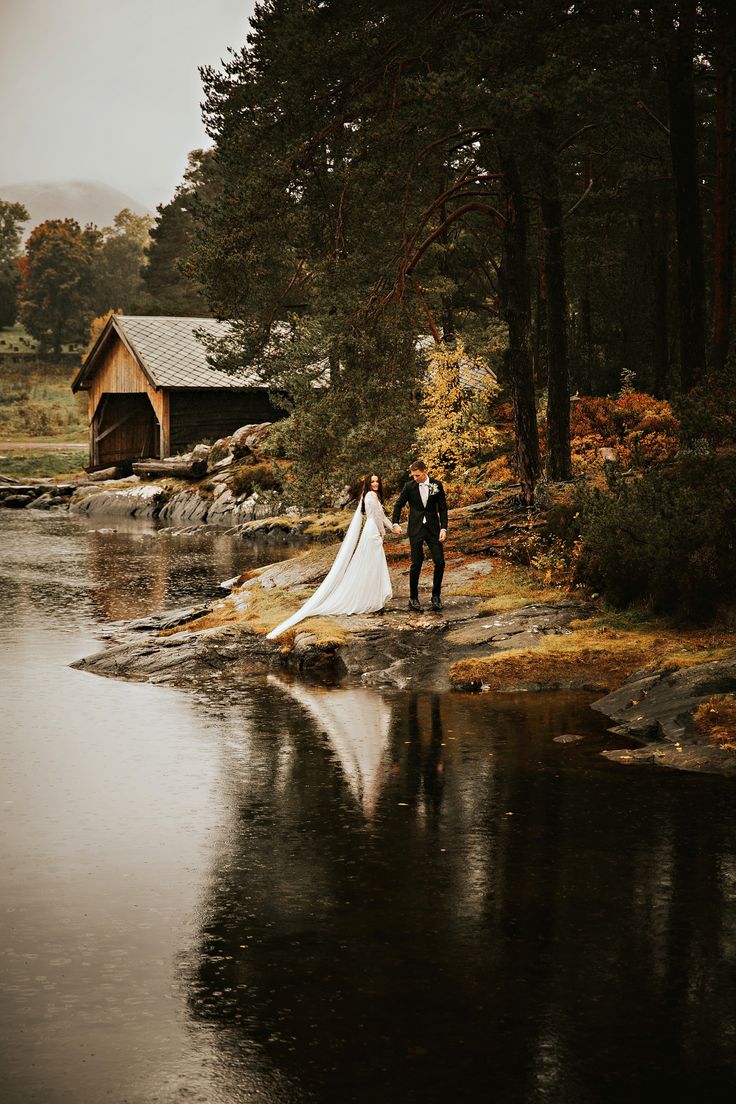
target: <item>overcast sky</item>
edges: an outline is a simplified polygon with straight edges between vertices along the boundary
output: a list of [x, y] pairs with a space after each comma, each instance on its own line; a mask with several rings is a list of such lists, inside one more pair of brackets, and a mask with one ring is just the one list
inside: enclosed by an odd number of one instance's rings
[[169, 199], [182, 176], [188, 151], [208, 144], [199, 112], [202, 94], [198, 65], [219, 63], [229, 47], [239, 48], [244, 44], [254, 0], [0, 0], [0, 183], [78, 179], [103, 181], [152, 209]]

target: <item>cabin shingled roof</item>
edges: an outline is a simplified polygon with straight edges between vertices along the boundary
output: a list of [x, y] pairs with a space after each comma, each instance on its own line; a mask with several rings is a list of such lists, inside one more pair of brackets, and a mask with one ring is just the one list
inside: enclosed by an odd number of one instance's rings
[[[237, 389], [262, 388], [267, 386], [254, 367], [243, 368], [239, 373], [225, 373], [207, 363], [207, 349], [196, 333], [200, 331], [215, 339], [225, 338], [230, 332], [230, 323], [209, 318], [113, 315], [86, 359], [72, 385], [73, 390], [79, 390], [94, 373], [97, 357], [109, 338], [110, 331], [117, 330], [121, 338], [137, 358], [153, 386], [168, 389]], [[491, 382], [495, 382], [495, 373], [480, 370], [471, 358], [460, 363], [461, 385], [472, 390], [482, 390]], [[434, 343], [429, 336], [418, 338], [417, 350], [423, 352]]]
[[[199, 330], [214, 338], [224, 338], [230, 331], [229, 323], [207, 318], [114, 315], [111, 320], [112, 325], [138, 359], [154, 387], [170, 389], [203, 388], [232, 389], [265, 387], [264, 382], [253, 369], [245, 369], [240, 373], [225, 373], [211, 366], [207, 361], [207, 348], [197, 336]], [[100, 347], [96, 345], [75, 381], [76, 388], [93, 373], [95, 359]]]

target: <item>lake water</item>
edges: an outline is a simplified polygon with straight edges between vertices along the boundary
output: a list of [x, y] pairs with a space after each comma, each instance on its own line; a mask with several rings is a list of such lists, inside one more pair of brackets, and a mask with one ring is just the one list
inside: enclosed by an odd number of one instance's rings
[[[273, 676], [248, 679], [238, 690], [190, 692], [103, 679], [68, 668], [70, 662], [99, 648], [99, 634], [108, 623], [214, 596], [219, 583], [265, 554], [234, 538], [212, 535], [172, 538], [144, 524], [109, 522], [114, 531], [93, 531], [89, 520], [2, 511], [0, 515], [0, 635], [3, 679], [0, 784], [3, 841], [0, 856], [0, 1099], [7, 1104], [117, 1104], [461, 1101], [492, 1100], [504, 1104], [619, 1104], [637, 1101], [733, 1101], [736, 1088], [736, 828], [733, 784], [722, 779], [610, 764], [599, 752], [614, 743], [582, 695], [463, 696], [320, 687]], [[584, 735], [577, 745], [555, 744], [555, 735]]]

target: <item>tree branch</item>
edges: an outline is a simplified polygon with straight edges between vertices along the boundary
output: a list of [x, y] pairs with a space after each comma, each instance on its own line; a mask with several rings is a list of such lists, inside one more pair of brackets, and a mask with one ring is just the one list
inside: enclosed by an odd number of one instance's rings
[[411, 274], [411, 279], [414, 290], [425, 312], [433, 339], [436, 344], [441, 344], [443, 339], [433, 317], [419, 285], [413, 274]]
[[638, 101], [638, 105], [654, 122], [669, 138], [670, 135], [670, 128], [658, 118], [642, 100]]
[[444, 206], [449, 200], [472, 194], [463, 192], [462, 189], [473, 182], [480, 182], [486, 179], [502, 179], [503, 173], [493, 173], [469, 175], [472, 166], [468, 167], [452, 185], [432, 201], [432, 203], [420, 214], [416, 229], [410, 239], [407, 235], [405, 225], [405, 210], [404, 212], [403, 241], [407, 250], [418, 239], [420, 232], [436, 211]]
[[485, 214], [495, 219], [501, 226], [505, 225], [507, 220], [501, 212], [489, 205], [476, 202], [472, 202], [461, 206], [449, 214], [443, 221], [425, 240], [405, 266], [405, 272], [409, 275], [427, 250], [444, 232], [446, 228], [459, 218], [468, 213], [474, 211]]
[[591, 178], [585, 190], [582, 194], [569, 210], [563, 215], [563, 220], [565, 220], [573, 214], [581, 205], [585, 200], [591, 191], [594, 183], [592, 178]]
[[591, 129], [596, 128], [602, 124], [594, 123], [590, 123], [585, 125], [575, 132], [561, 143], [556, 150], [556, 154], [558, 155], [571, 145], [579, 136]]

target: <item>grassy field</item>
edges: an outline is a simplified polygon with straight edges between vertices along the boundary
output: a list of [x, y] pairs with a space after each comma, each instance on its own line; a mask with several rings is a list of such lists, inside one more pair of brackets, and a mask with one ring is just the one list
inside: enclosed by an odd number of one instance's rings
[[61, 441], [85, 441], [87, 436], [86, 417], [86, 397], [72, 395], [70, 386], [75, 370], [68, 365], [57, 365], [28, 356], [0, 356], [0, 439], [50, 438]]
[[44, 450], [29, 448], [20, 449], [0, 448], [0, 478], [4, 476], [21, 480], [28, 479], [66, 477], [79, 477], [84, 475], [83, 467], [87, 462], [87, 451], [83, 449], [66, 449], [62, 447]]
[[[17, 324], [10, 328], [0, 329], [0, 354], [23, 356], [37, 356], [38, 344], [27, 332], [22, 325]], [[62, 353], [82, 353], [82, 347], [62, 345]]]

